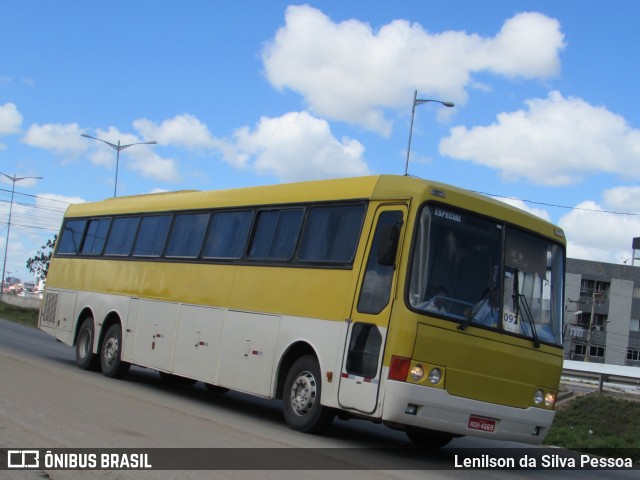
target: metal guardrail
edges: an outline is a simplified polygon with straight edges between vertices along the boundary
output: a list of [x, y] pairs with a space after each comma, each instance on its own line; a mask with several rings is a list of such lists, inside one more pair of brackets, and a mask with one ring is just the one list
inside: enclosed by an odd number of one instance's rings
[[598, 381], [598, 394], [602, 393], [605, 382], [628, 386], [640, 387], [640, 367], [632, 367], [602, 364], [594, 364], [590, 363], [565, 360], [562, 372], [563, 377], [581, 378]]

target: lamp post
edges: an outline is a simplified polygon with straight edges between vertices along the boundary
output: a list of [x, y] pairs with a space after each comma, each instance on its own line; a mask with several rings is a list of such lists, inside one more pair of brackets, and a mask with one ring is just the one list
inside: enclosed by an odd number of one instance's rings
[[119, 161], [119, 157], [120, 151], [135, 145], [146, 145], [157, 144], [157, 141], [141, 142], [133, 143], [131, 144], [121, 145], [119, 139], [117, 145], [102, 139], [98, 138], [85, 134], [81, 134], [81, 136], [92, 139], [100, 141], [106, 144], [115, 149], [117, 153], [116, 160], [115, 185], [114, 183], [114, 197], [118, 196], [117, 195], [117, 185], [118, 177]]
[[42, 177], [17, 177], [14, 173], [13, 177], [4, 173], [0, 172], [4, 176], [9, 179], [12, 183], [12, 189], [11, 194], [10, 207], [8, 219], [6, 240], [5, 245], [5, 250], [2, 273], [2, 284], [0, 288], [0, 302], [2, 302], [5, 280], [6, 265], [7, 261], [9, 240], [12, 212], [12, 208], [14, 196], [15, 188], [15, 183], [22, 180], [31, 179], [42, 179]]
[[417, 99], [417, 90], [414, 91], [414, 99], [412, 109], [410, 128], [406, 160], [405, 167], [405, 176], [409, 175], [408, 174], [408, 169], [410, 153], [411, 142], [412, 136], [412, 130], [414, 121], [415, 111], [416, 106], [425, 103], [432, 102], [439, 103], [444, 106], [449, 108], [454, 107], [454, 102], [443, 101], [431, 99]]

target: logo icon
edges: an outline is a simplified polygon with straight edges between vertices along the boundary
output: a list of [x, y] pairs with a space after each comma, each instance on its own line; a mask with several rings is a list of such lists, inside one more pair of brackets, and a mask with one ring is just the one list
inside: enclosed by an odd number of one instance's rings
[[40, 453], [39, 450], [7, 450], [7, 468], [39, 468], [39, 457]]

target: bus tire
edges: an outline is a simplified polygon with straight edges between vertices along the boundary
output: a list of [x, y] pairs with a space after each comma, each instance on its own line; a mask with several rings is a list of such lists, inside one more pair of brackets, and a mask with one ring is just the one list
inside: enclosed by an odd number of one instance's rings
[[113, 324], [108, 329], [101, 346], [100, 356], [101, 368], [103, 374], [110, 378], [121, 378], [126, 375], [130, 367], [129, 363], [122, 361], [122, 332], [120, 324]]
[[76, 344], [76, 364], [80, 369], [85, 370], [98, 371], [100, 367], [100, 359], [98, 355], [93, 353], [94, 336], [95, 334], [94, 320], [91, 316], [84, 319], [84, 320], [79, 329]]
[[319, 433], [328, 427], [333, 420], [334, 414], [332, 409], [322, 406], [320, 402], [322, 385], [319, 365], [315, 357], [307, 354], [295, 361], [289, 370], [284, 383], [283, 398], [283, 410], [286, 423], [294, 430], [307, 433]]
[[454, 437], [454, 435], [443, 432], [423, 429], [424, 430], [409, 430], [405, 432], [412, 443], [416, 446], [431, 449], [437, 449], [446, 446]]

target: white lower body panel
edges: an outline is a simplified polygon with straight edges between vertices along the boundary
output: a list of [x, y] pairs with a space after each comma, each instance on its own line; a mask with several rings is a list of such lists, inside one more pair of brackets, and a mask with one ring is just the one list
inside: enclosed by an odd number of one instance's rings
[[[465, 435], [533, 444], [540, 444], [546, 436], [555, 415], [554, 411], [530, 407], [524, 409], [492, 404], [450, 395], [446, 390], [387, 380], [385, 384], [385, 393], [382, 420], [390, 423], [452, 433], [458, 435]], [[469, 421], [471, 416], [495, 420], [495, 428], [491, 432], [469, 428]], [[415, 413], [406, 413], [409, 406], [415, 406]]]

